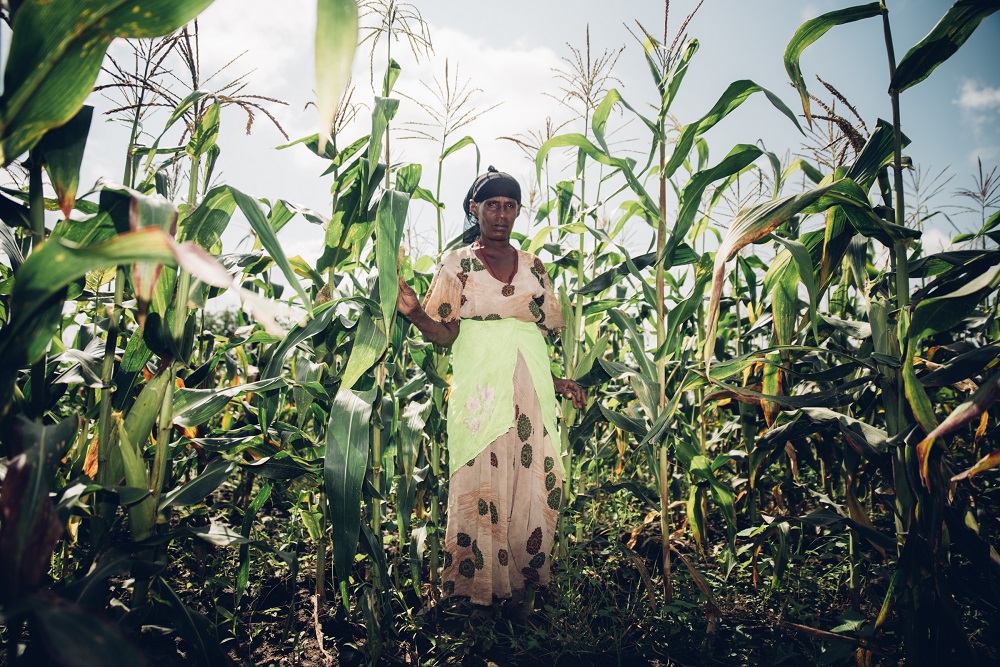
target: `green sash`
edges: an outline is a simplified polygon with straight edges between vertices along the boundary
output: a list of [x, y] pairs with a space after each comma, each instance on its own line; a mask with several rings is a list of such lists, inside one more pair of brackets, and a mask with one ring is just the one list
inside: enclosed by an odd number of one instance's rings
[[452, 377], [447, 420], [449, 467], [452, 472], [471, 461], [493, 441], [515, 425], [513, 378], [519, 352], [527, 365], [541, 408], [543, 425], [550, 435], [556, 434], [556, 400], [545, 339], [536, 324], [510, 318], [490, 321], [462, 319], [459, 335], [452, 347]]

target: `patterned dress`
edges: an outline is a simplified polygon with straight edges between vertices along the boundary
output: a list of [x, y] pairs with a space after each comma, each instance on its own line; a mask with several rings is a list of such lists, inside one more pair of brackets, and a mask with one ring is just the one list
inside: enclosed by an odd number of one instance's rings
[[[562, 475], [560, 461], [552, 442], [553, 435], [543, 424], [539, 395], [554, 403], [554, 394], [543, 386], [537, 391], [524, 358], [518, 352], [513, 372], [513, 419], [507, 431], [490, 442], [469, 461], [451, 461], [443, 578], [443, 594], [469, 597], [474, 604], [486, 605], [524, 589], [526, 580], [545, 585], [550, 579], [550, 558], [561, 497]], [[536, 324], [543, 334], [555, 333], [565, 326], [543, 262], [532, 254], [518, 250], [517, 271], [509, 284], [495, 278], [477, 257], [471, 245], [443, 257], [423, 303], [424, 310], [437, 321], [473, 320], [486, 322], [511, 318]], [[489, 414], [492, 391], [476, 396], [476, 409]], [[482, 355], [491, 355], [491, 349], [482, 349]], [[495, 344], [500, 347], [506, 342], [498, 339]]]

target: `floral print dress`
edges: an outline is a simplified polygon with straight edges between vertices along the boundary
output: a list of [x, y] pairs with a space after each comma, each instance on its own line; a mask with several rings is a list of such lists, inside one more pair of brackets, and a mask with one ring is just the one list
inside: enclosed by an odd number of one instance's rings
[[[467, 596], [474, 604], [486, 605], [524, 589], [526, 580], [545, 585], [550, 579], [551, 552], [561, 498], [562, 476], [560, 461], [552, 442], [554, 435], [544, 426], [539, 394], [554, 402], [554, 394], [544, 389], [537, 391], [524, 358], [518, 353], [513, 372], [513, 419], [507, 431], [490, 442], [468, 462], [452, 460], [444, 557], [443, 586], [444, 595]], [[470, 320], [486, 322], [511, 318], [536, 324], [544, 335], [562, 330], [564, 321], [543, 263], [533, 254], [518, 250], [517, 269], [509, 284], [492, 276], [470, 245], [443, 257], [422, 305], [428, 314], [439, 321]], [[493, 393], [488, 390], [476, 394], [484, 413], [492, 409]], [[484, 349], [481, 354], [490, 355], [491, 349]], [[495, 340], [498, 347], [507, 341]]]

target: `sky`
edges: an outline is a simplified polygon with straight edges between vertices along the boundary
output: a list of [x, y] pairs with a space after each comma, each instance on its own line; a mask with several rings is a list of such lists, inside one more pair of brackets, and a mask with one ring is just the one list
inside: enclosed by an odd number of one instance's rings
[[[476, 120], [453, 134], [450, 143], [470, 134], [482, 154], [481, 171], [491, 164], [518, 177], [527, 192], [534, 188], [534, 164], [507, 136], [526, 136], [543, 131], [548, 118], [564, 132], [583, 132], [577, 109], [562, 102], [566, 81], [557, 73], [570, 71], [574, 52], [584, 52], [588, 30], [591, 58], [616, 57], [608, 87], [615, 87], [636, 109], [648, 114], [657, 93], [636, 38], [639, 23], [655, 36], [663, 36], [664, 4], [647, 0], [554, 0], [490, 3], [420, 0], [399, 10], [423, 16], [434, 52], [414, 54], [404, 39], [390, 46], [403, 71], [394, 91], [402, 100], [393, 131], [392, 159], [424, 164], [423, 188], [433, 189], [439, 146], [429, 141], [402, 138], [431, 119], [414, 100], [433, 105], [432, 89], [443, 82], [446, 62], [452, 83], [466, 87]], [[958, 187], [970, 187], [978, 158], [987, 170], [1000, 162], [1000, 13], [986, 19], [962, 50], [901, 98], [903, 130], [913, 142], [906, 152], [925, 174], [953, 176], [936, 201], [960, 224], [972, 224], [949, 208], [961, 202], [950, 195]], [[202, 86], [209, 91], [248, 71], [246, 92], [284, 100], [288, 105], [266, 104], [293, 140], [317, 132], [313, 77], [314, 1], [285, 0], [279, 5], [261, 0], [216, 0], [200, 17], [202, 71], [212, 72], [244, 53], [229, 69]], [[778, 95], [795, 113], [802, 114], [797, 95], [789, 85], [781, 57], [787, 43], [803, 20], [853, 4], [834, 0], [706, 0], [687, 26], [686, 34], [701, 43], [672, 111], [681, 125], [693, 122], [709, 110], [731, 81], [750, 79]], [[321, 176], [327, 164], [300, 146], [276, 151], [287, 140], [261, 115], [249, 137], [244, 134], [245, 114], [232, 106], [223, 112], [217, 179], [257, 197], [287, 200], [328, 214], [330, 178]], [[870, 19], [833, 29], [805, 52], [801, 65], [811, 91], [822, 92], [816, 74], [835, 86], [853, 104], [869, 129], [892, 112], [886, 90], [889, 78], [881, 20]], [[707, 134], [714, 164], [736, 143], [760, 143], [780, 156], [799, 153], [804, 136], [759, 93]], [[935, 25], [951, 3], [938, 0], [887, 0], [897, 60]], [[127, 135], [124, 126], [104, 118], [93, 131], [85, 158], [84, 186], [101, 176], [120, 181]], [[444, 161], [445, 226], [450, 235], [461, 229], [461, 199], [476, 174], [475, 151], [466, 147]], [[371, 107], [370, 61], [379, 87], [386, 60], [386, 41], [380, 41], [371, 55], [371, 41], [361, 45], [354, 64], [355, 101]], [[323, 229], [299, 220], [281, 231], [287, 255], [315, 259], [322, 244]], [[433, 251], [435, 215], [429, 204], [412, 203], [407, 240], [421, 252]], [[612, 150], [642, 152], [649, 138], [628, 111], [610, 123], [620, 127]], [[669, 7], [667, 35], [671, 40], [696, 1], [673, 1]], [[367, 134], [370, 116], [366, 107], [346, 133], [352, 138]], [[928, 232], [942, 246], [953, 232], [943, 221]], [[144, 129], [155, 136], [166, 118], [164, 114], [149, 117]], [[237, 220], [226, 244], [246, 233], [249, 225]], [[649, 234], [625, 232], [626, 244], [642, 245]], [[95, 93], [90, 101], [100, 112], [112, 103]], [[530, 219], [523, 215], [516, 231], [529, 232]], [[611, 206], [600, 214], [612, 219], [619, 213]], [[124, 54], [123, 45], [115, 44], [111, 53]], [[569, 166], [568, 158], [559, 157], [556, 166]]]

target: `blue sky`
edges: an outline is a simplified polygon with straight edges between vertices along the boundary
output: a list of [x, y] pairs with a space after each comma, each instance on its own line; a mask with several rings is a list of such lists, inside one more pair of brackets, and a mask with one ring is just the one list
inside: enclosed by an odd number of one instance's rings
[[[582, 50], [589, 25], [592, 56], [624, 48], [613, 71], [615, 87], [637, 108], [644, 108], [656, 95], [639, 45], [625, 27], [639, 21], [656, 36], [663, 32], [663, 4], [646, 0], [607, 2], [556, 0], [485, 3], [421, 0], [416, 3], [427, 24], [435, 51], [416, 59], [401, 41], [392, 52], [404, 69], [395, 92], [430, 102], [426, 87], [442, 80], [446, 59], [452, 76], [476, 89], [469, 101], [481, 110], [500, 104], [454, 136], [473, 135], [482, 153], [483, 161], [515, 174], [530, 190], [534, 167], [515, 145], [496, 138], [540, 131], [548, 117], [568, 131], [583, 131], [570, 110], [559, 103], [560, 83], [553, 70], [566, 69], [572, 46]], [[968, 186], [978, 156], [988, 168], [1000, 162], [1000, 14], [987, 19], [963, 49], [928, 79], [902, 95], [902, 126], [913, 142], [906, 152], [925, 170], [948, 168], [954, 179], [945, 191]], [[692, 122], [708, 110], [731, 81], [748, 78], [778, 94], [796, 113], [801, 111], [782, 65], [782, 54], [788, 41], [803, 20], [852, 3], [829, 0], [706, 0], [686, 31], [701, 44], [673, 110], [680, 124]], [[314, 5], [310, 0], [286, 0], [280, 12], [263, 0], [217, 0], [201, 17], [203, 69], [208, 73], [246, 49], [231, 73], [253, 70], [247, 91], [287, 100], [288, 106], [272, 108], [293, 139], [316, 132], [312, 87], [312, 32]], [[223, 115], [221, 178], [253, 195], [271, 199], [284, 198], [324, 212], [329, 206], [329, 180], [319, 178], [325, 164], [301, 148], [274, 152], [273, 148], [285, 140], [260, 117], [252, 137], [243, 136], [244, 116], [230, 108]], [[854, 104], [870, 129], [879, 117], [889, 119], [888, 74], [881, 20], [870, 19], [833, 29], [805, 53], [801, 64], [811, 90], [821, 91], [816, 74], [833, 84]], [[779, 155], [799, 152], [802, 137], [791, 123], [758, 94], [707, 134], [715, 162], [734, 144], [760, 142]], [[897, 59], [935, 25], [951, 3], [929, 0], [888, 0]], [[475, 152], [465, 148], [445, 162], [446, 229], [453, 232], [460, 228], [460, 200], [475, 173]], [[120, 178], [125, 132], [104, 124], [90, 143], [86, 176]], [[394, 141], [393, 159], [425, 164], [424, 187], [433, 187], [437, 150], [429, 141]], [[290, 255], [316, 256], [322, 231], [303, 222], [282, 233]], [[414, 243], [426, 250], [435, 220], [431, 207], [416, 203], [410, 220]], [[356, 100], [371, 101], [367, 46], [362, 46], [355, 63]], [[407, 133], [407, 123], [428, 120], [416, 104], [404, 98], [397, 119], [399, 137]], [[696, 2], [671, 1], [668, 32], [672, 36]], [[634, 122], [617, 136], [635, 136], [621, 148], [641, 149], [646, 138]], [[376, 80], [380, 80], [384, 59], [381, 45], [375, 58]], [[364, 112], [353, 136], [366, 134]], [[162, 119], [152, 118], [146, 128], [155, 133]], [[944, 207], [955, 202], [950, 196], [939, 200]], [[204, 87], [224, 84], [224, 75]], [[603, 213], [613, 219], [613, 207]]]

